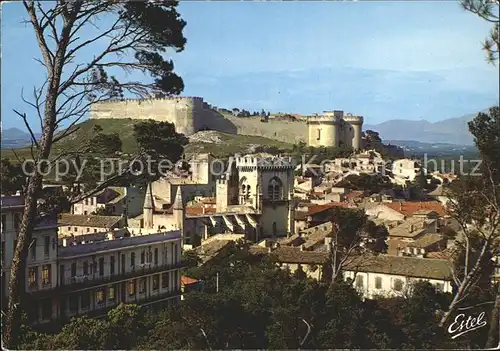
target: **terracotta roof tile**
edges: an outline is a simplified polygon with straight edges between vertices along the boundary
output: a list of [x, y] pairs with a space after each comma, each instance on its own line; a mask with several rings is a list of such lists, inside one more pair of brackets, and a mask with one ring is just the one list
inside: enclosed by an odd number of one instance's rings
[[410, 216], [420, 210], [431, 210], [435, 212], [440, 216], [446, 216], [447, 214], [445, 207], [439, 202], [435, 201], [406, 201], [404, 202], [397, 202], [387, 203], [384, 205], [394, 210], [401, 213], [406, 216]]
[[195, 284], [199, 282], [200, 281], [186, 276], [181, 276], [181, 284], [185, 286]]
[[352, 191], [348, 193], [345, 196], [349, 199], [358, 198], [356, 197], [361, 197], [364, 193], [363, 191]]
[[380, 273], [404, 276], [417, 278], [438, 279], [449, 280], [451, 275], [448, 261], [439, 259], [421, 258], [400, 256], [382, 255], [375, 256], [371, 255], [367, 256], [357, 256], [345, 266], [345, 270], [364, 272]]
[[308, 210], [308, 216], [314, 215], [315, 214], [320, 213], [334, 207], [342, 207], [347, 208], [351, 207], [348, 203], [336, 202], [332, 202], [327, 204], [321, 205], [314, 205], [309, 207]]
[[121, 217], [117, 216], [109, 216], [87, 215], [77, 215], [64, 213], [59, 216], [58, 222], [60, 225], [73, 226], [95, 227], [100, 228], [111, 228], [117, 224], [120, 221]]

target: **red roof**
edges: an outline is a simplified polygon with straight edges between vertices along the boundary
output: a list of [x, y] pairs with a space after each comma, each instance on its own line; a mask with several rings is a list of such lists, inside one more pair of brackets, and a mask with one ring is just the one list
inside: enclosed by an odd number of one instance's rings
[[363, 195], [365, 193], [362, 191], [352, 191], [348, 193], [345, 196], [349, 199], [351, 199], [359, 197]]
[[216, 211], [215, 207], [187, 207], [186, 210], [186, 215], [194, 216], [199, 215], [208, 214], [212, 214], [216, 212]]
[[351, 207], [349, 204], [340, 202], [332, 202], [327, 204], [321, 205], [314, 205], [309, 207], [308, 210], [308, 216], [314, 215], [315, 214], [320, 213], [334, 207], [342, 207], [346, 208]]
[[436, 212], [440, 217], [447, 215], [446, 209], [440, 202], [434, 201], [406, 201], [401, 203], [397, 202], [387, 203], [385, 205], [390, 208], [396, 211], [401, 213], [406, 216], [411, 216], [416, 212], [420, 210], [430, 210]]
[[185, 276], [181, 276], [181, 285], [189, 285], [198, 283], [199, 281], [195, 279]]

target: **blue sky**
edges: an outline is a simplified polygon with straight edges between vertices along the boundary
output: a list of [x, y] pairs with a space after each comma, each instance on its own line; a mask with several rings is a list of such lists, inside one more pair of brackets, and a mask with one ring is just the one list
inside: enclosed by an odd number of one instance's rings
[[[402, 2], [361, 1], [357, 2], [223, 2], [181, 1], [179, 11], [187, 23], [185, 30], [187, 44], [184, 52], [172, 56], [177, 72], [183, 77], [186, 88], [182, 95], [201, 96], [209, 103], [226, 108], [238, 107], [253, 110], [265, 109], [274, 112], [319, 113], [324, 110], [340, 109], [364, 116], [366, 123], [373, 124], [396, 118], [433, 121], [470, 114], [499, 103], [499, 69], [486, 63], [480, 44], [490, 30], [489, 24], [462, 10], [456, 1]], [[22, 127], [19, 119], [11, 112], [13, 108], [28, 112], [32, 121], [38, 120], [20, 98], [21, 87], [27, 94], [43, 81], [44, 69], [32, 58], [40, 56], [32, 29], [20, 22], [26, 16], [21, 3], [4, 3], [2, 7], [2, 94], [1, 107], [3, 128]], [[94, 52], [87, 51], [78, 60], [88, 61]]]

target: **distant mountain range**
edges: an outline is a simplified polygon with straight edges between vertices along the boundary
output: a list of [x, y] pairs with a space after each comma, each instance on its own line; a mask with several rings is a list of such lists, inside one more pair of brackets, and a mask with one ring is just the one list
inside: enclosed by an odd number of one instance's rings
[[473, 119], [476, 115], [468, 115], [460, 117], [447, 119], [432, 123], [425, 120], [392, 120], [374, 125], [364, 125], [363, 130], [373, 130], [378, 132], [383, 141], [389, 140], [412, 141], [416, 141], [426, 143], [451, 144], [460, 145], [473, 145], [473, 136], [469, 133], [467, 123]]
[[[1, 148], [6, 149], [22, 147], [31, 145], [31, 137], [29, 133], [21, 130], [17, 128], [8, 128], [1, 131]], [[35, 133], [35, 136], [38, 140], [41, 136], [41, 133]]]

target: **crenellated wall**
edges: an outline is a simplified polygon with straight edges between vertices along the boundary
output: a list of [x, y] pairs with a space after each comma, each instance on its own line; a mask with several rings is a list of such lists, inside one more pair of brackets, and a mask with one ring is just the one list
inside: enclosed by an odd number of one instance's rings
[[177, 132], [189, 135], [196, 133], [202, 126], [203, 122], [204, 106], [203, 98], [199, 97], [168, 97], [164, 98], [144, 99], [129, 99], [103, 102], [93, 105], [90, 112], [90, 119], [104, 119], [129, 118], [142, 120], [153, 119], [153, 120], [170, 122], [175, 124]]

